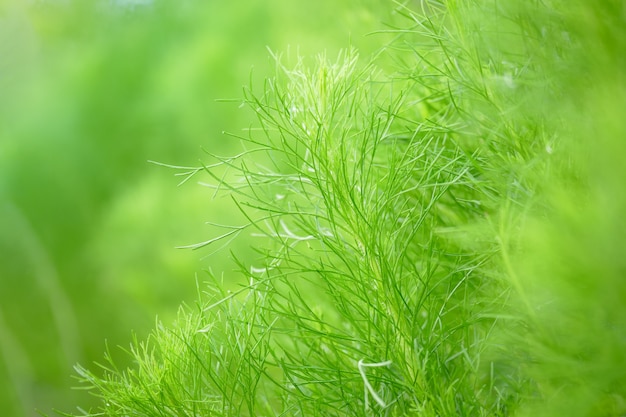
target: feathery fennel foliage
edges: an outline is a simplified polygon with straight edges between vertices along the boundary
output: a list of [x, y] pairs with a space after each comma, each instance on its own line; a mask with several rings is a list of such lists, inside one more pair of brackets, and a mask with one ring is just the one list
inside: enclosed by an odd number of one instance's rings
[[[262, 94], [248, 93], [247, 101], [258, 114], [264, 137], [243, 138], [250, 150], [239, 157], [220, 160], [240, 175], [240, 181], [219, 184], [231, 193], [250, 222], [236, 231], [249, 230], [266, 239], [265, 264], [249, 266], [239, 260], [251, 284], [229, 295], [218, 282], [209, 285], [207, 305], [197, 312], [183, 313], [178, 328], [158, 330], [152, 342], [139, 348], [140, 368], [120, 375], [111, 371], [103, 381], [81, 369], [82, 374], [104, 394], [109, 415], [126, 415], [131, 408], [147, 415], [280, 415], [351, 415], [424, 413], [428, 415], [493, 413], [500, 400], [478, 374], [480, 350], [494, 320], [484, 319], [482, 290], [488, 280], [479, 270], [488, 256], [462, 252], [447, 240], [445, 230], [484, 215], [476, 206], [482, 186], [472, 175], [472, 161], [447, 133], [428, 126], [415, 131], [400, 110], [405, 104], [405, 82], [386, 81], [370, 67], [360, 68], [355, 54], [347, 53], [333, 63], [322, 57], [311, 70], [301, 60], [292, 68], [279, 64], [277, 78], [268, 81]], [[251, 153], [262, 153], [264, 157], [248, 158]]]
[[[257, 115], [259, 126], [240, 138], [246, 150], [235, 158], [214, 157], [227, 173], [204, 169], [219, 191], [230, 194], [247, 220], [197, 248], [243, 233], [259, 237], [260, 263], [237, 259], [249, 285], [228, 292], [223, 280], [210, 275], [199, 307], [182, 311], [174, 327], [159, 326], [148, 341], [136, 344], [131, 353], [138, 360], [135, 369], [117, 370], [111, 360], [102, 378], [81, 367], [80, 374], [103, 400], [102, 416], [174, 416], [375, 415], [466, 416], [543, 415], [619, 415], [624, 412], [624, 379], [610, 364], [624, 364], [623, 285], [619, 283], [619, 250], [613, 246], [621, 229], [609, 230], [623, 199], [605, 203], [618, 184], [601, 163], [615, 164], [609, 151], [590, 161], [579, 131], [593, 131], [595, 122], [582, 122], [576, 92], [606, 104], [606, 88], [621, 83], [620, 73], [596, 67], [583, 53], [585, 47], [607, 45], [605, 31], [586, 37], [573, 31], [582, 16], [597, 22], [610, 1], [566, 11], [559, 2], [518, 4], [467, 0], [427, 5], [418, 13], [399, 5], [403, 23], [391, 30], [399, 36], [370, 66], [358, 60], [355, 52], [346, 52], [333, 61], [322, 56], [312, 65], [299, 58], [291, 65], [276, 57], [277, 72], [260, 90], [246, 89], [246, 102]], [[615, 113], [608, 111], [601, 138], [612, 147], [611, 135], [624, 133]], [[597, 91], [584, 83], [589, 74], [612, 76]], [[598, 202], [577, 205], [581, 196], [595, 196]], [[567, 395], [576, 395], [575, 407], [566, 405]], [[575, 338], [576, 322], [585, 333]], [[605, 310], [597, 310], [597, 303], [606, 300]]]

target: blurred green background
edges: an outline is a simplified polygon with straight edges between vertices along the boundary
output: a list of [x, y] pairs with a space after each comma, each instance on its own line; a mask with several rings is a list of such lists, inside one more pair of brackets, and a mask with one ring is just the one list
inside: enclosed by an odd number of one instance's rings
[[[367, 56], [380, 46], [383, 40], [365, 36], [385, 20], [371, 0], [326, 0], [313, 2], [286, 0], [193, 1], [0, 1], [0, 388], [0, 415], [25, 416], [75, 410], [77, 405], [87, 409], [93, 399], [83, 391], [73, 390], [72, 366], [79, 362], [87, 366], [102, 359], [106, 347], [129, 346], [133, 332], [141, 339], [154, 327], [155, 318], [171, 323], [181, 302], [193, 304], [197, 298], [196, 273], [201, 281], [206, 268], [236, 280], [228, 249], [209, 256], [210, 250], [193, 251], [174, 248], [212, 238], [216, 232], [203, 222], [236, 223], [230, 198], [212, 199], [212, 191], [193, 180], [178, 188], [175, 171], [147, 163], [152, 160], [170, 164], [195, 166], [208, 158], [202, 149], [222, 155], [239, 151], [238, 142], [220, 132], [237, 132], [251, 124], [251, 113], [240, 107], [241, 101], [219, 102], [243, 97], [242, 86], [251, 79], [258, 83], [272, 74], [272, 63], [267, 49], [309, 55], [354, 46]], [[243, 257], [252, 253], [245, 239], [228, 248]]]

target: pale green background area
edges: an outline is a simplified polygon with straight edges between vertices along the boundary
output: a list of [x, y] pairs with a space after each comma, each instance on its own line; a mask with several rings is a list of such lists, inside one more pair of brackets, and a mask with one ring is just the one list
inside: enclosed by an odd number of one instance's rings
[[204, 222], [238, 224], [235, 207], [229, 198], [212, 199], [212, 191], [193, 180], [178, 188], [176, 171], [150, 164], [148, 160], [191, 167], [210, 160], [202, 150], [224, 155], [240, 151], [237, 141], [220, 132], [240, 133], [253, 122], [250, 111], [240, 106], [241, 100], [222, 102], [218, 99], [240, 99], [251, 78], [260, 88], [263, 78], [272, 74], [273, 63], [267, 49], [310, 56], [327, 50], [331, 56], [341, 48], [355, 46], [366, 57], [384, 44], [383, 35], [365, 36], [387, 19], [367, 0], [284, 1], [187, 1], [159, 1], [147, 6], [127, 7], [112, 2], [58, 1], [21, 3], [8, 1], [0, 2], [0, 388], [0, 415], [31, 416], [57, 409], [70, 412], [80, 405], [86, 409], [93, 400], [86, 392], [73, 390], [72, 365], [102, 361], [106, 341], [116, 354], [118, 346], [129, 347], [133, 332], [141, 339], [154, 327], [156, 317], [171, 324], [181, 303], [194, 304], [197, 299], [197, 284], [208, 269], [236, 284], [240, 277], [228, 251], [254, 262], [253, 240], [243, 239], [212, 255], [213, 248], [195, 251], [174, 248], [213, 238], [219, 232]]

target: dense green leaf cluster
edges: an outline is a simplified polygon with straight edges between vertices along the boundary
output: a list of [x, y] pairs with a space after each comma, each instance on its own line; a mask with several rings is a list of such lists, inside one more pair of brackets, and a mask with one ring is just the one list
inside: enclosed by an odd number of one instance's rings
[[199, 307], [183, 310], [175, 327], [159, 327], [147, 342], [137, 343], [131, 352], [138, 366], [119, 370], [109, 363], [102, 378], [80, 367], [81, 378], [103, 399], [102, 414], [113, 416], [272, 416], [276, 415], [325, 416], [491, 416], [526, 415], [617, 416], [626, 413], [624, 310], [623, 251], [624, 169], [617, 156], [622, 150], [624, 95], [623, 73], [624, 11], [611, 1], [562, 3], [461, 1], [398, 6], [398, 25], [387, 30], [398, 36], [369, 63], [358, 60], [356, 52], [344, 52], [334, 61], [321, 56], [313, 64], [276, 57], [277, 72], [263, 87], [246, 89], [246, 102], [258, 118], [258, 125], [241, 138], [245, 151], [232, 158], [214, 157], [225, 172], [202, 168], [218, 191], [230, 194], [247, 220], [243, 225], [225, 225], [227, 232], [196, 247], [212, 245], [221, 239], [249, 233], [259, 239], [257, 260], [237, 259], [249, 283], [234, 291], [226, 289], [223, 280], [210, 275]]

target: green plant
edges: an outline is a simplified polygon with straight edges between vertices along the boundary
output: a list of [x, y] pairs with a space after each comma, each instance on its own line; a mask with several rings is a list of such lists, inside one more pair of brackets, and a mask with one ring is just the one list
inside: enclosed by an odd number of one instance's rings
[[[425, 5], [419, 14], [400, 4], [403, 25], [389, 29], [398, 36], [371, 64], [359, 62], [355, 52], [342, 53], [335, 62], [320, 56], [313, 65], [298, 57], [293, 65], [276, 56], [277, 73], [260, 92], [246, 90], [246, 102], [258, 117], [258, 127], [241, 138], [245, 151], [231, 158], [216, 157], [217, 164], [193, 169], [185, 175], [204, 173], [214, 180], [217, 193], [228, 193], [248, 221], [242, 225], [224, 225], [226, 232], [194, 247], [201, 248], [244, 233], [259, 237], [258, 260], [236, 259], [250, 284], [229, 291], [223, 279], [210, 274], [198, 307], [182, 309], [176, 325], [158, 328], [147, 342], [137, 342], [130, 351], [138, 366], [120, 370], [109, 360], [102, 378], [83, 367], [77, 368], [84, 382], [102, 396], [104, 416], [276, 415], [494, 416], [515, 415], [619, 415], [624, 412], [624, 380], [612, 367], [624, 363], [623, 300], [619, 238], [623, 225], [616, 216], [624, 201], [617, 185], [624, 177], [610, 149], [623, 149], [611, 138], [624, 130], [614, 111], [581, 120], [579, 92], [585, 94], [584, 106], [623, 102], [621, 92], [609, 101], [604, 88], [622, 86], [614, 51], [622, 51], [622, 31], [617, 23], [607, 32], [572, 32], [581, 19], [604, 19], [614, 4], [608, 1], [591, 6], [580, 3], [570, 12], [560, 2], [519, 4], [467, 0]], [[591, 159], [581, 131], [593, 130], [604, 119], [600, 154]], [[582, 52], [592, 45], [609, 65], [597, 66]], [[593, 74], [610, 76], [598, 90], [584, 82]]]
[[[446, 230], [484, 215], [475, 207], [483, 186], [472, 174], [471, 155], [464, 154], [450, 135], [433, 126], [412, 130], [411, 115], [400, 111], [409, 98], [400, 93], [407, 83], [386, 81], [371, 68], [360, 69], [355, 54], [345, 54], [333, 63], [322, 57], [311, 70], [301, 61], [291, 68], [279, 64], [277, 79], [269, 81], [261, 95], [249, 93], [247, 101], [256, 110], [265, 138], [246, 138], [249, 149], [239, 157], [219, 160], [239, 175], [226, 183], [210, 169], [205, 170], [232, 194], [250, 222], [225, 233], [224, 237], [250, 229], [273, 244], [263, 249], [260, 266], [239, 261], [251, 284], [232, 294], [224, 294], [219, 283], [210, 284], [209, 305], [197, 312], [184, 314], [175, 330], [159, 330], [154, 343], [140, 348], [141, 367], [118, 380], [115, 372], [108, 374], [111, 379], [99, 380], [83, 369], [82, 374], [105, 394], [110, 415], [126, 415], [129, 405], [147, 415], [209, 414], [240, 415], [286, 414], [323, 415], [336, 413], [348, 415], [425, 413], [431, 415], [460, 412], [467, 415], [494, 412], [500, 399], [494, 399], [487, 381], [480, 381], [478, 356], [494, 321], [481, 316], [489, 307], [483, 292], [489, 281], [480, 270], [488, 255], [464, 251], [446, 238]], [[199, 391], [192, 394], [185, 390], [192, 386]]]

